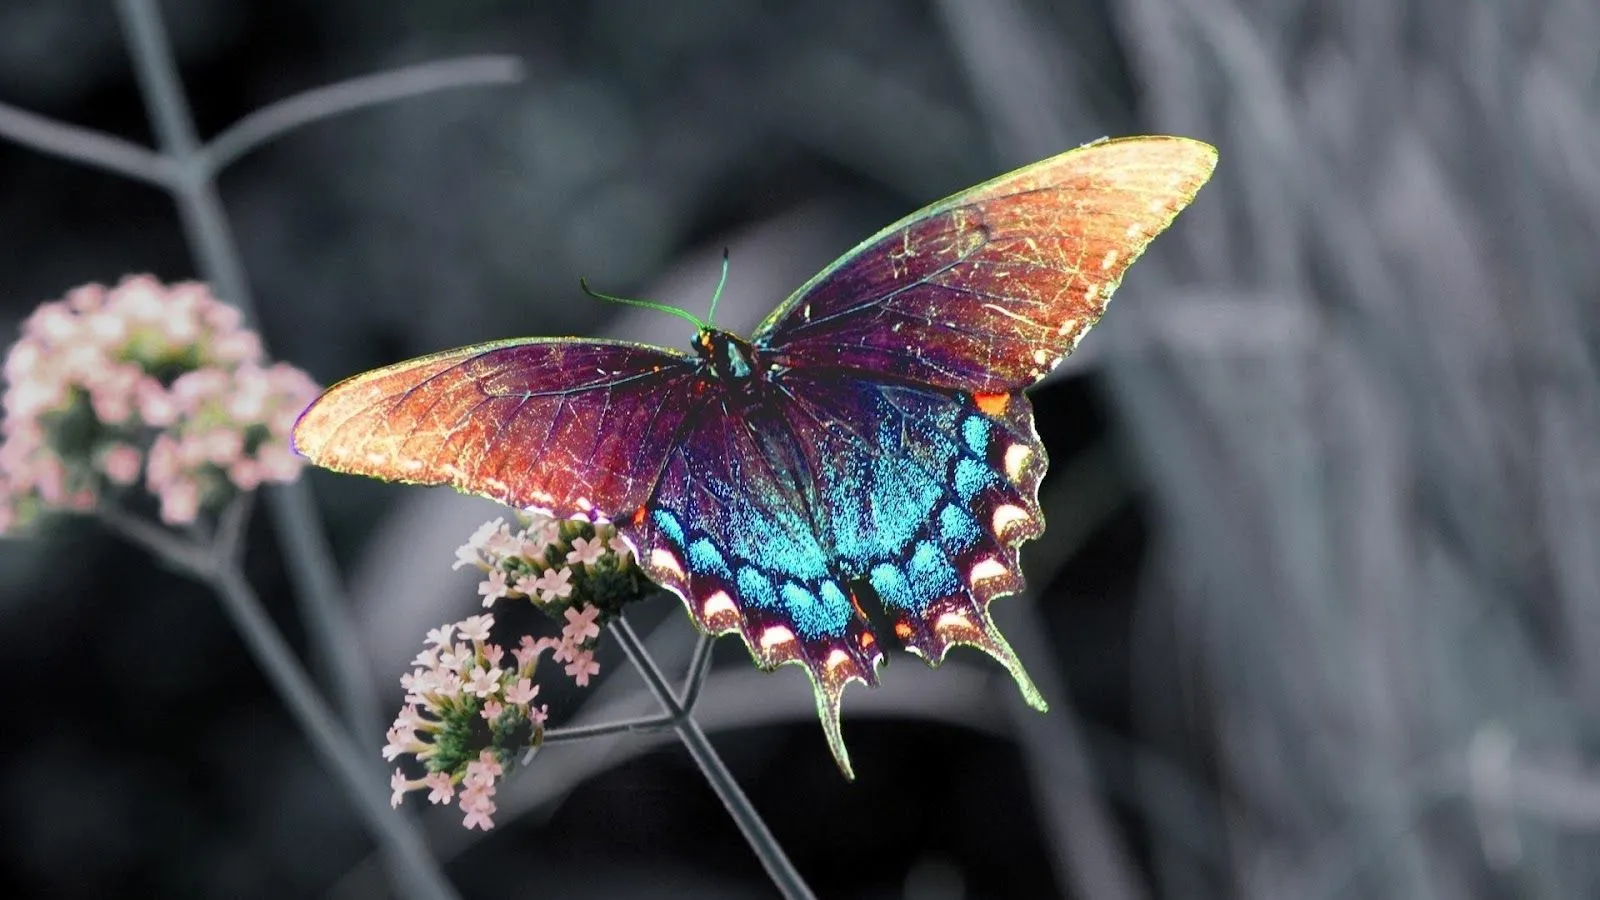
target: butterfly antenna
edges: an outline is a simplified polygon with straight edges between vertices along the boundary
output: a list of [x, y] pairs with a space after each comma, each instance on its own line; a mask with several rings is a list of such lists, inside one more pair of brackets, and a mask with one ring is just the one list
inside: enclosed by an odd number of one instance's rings
[[586, 279], [580, 277], [580, 286], [584, 293], [593, 298], [599, 300], [654, 310], [678, 316], [694, 323], [699, 331], [709, 328], [708, 324], [684, 310], [656, 302], [618, 297], [593, 290], [588, 284]]
[[725, 285], [729, 270], [729, 251], [726, 246], [723, 251], [721, 273], [718, 284], [714, 292], [707, 319], [708, 323], [714, 323], [716, 309]]

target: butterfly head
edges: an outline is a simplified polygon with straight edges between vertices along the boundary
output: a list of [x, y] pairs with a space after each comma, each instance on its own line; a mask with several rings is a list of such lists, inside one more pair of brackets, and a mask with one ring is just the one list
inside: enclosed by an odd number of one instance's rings
[[755, 348], [751, 343], [728, 332], [711, 327], [703, 327], [696, 334], [694, 345], [704, 368], [711, 376], [720, 380], [732, 382], [746, 381], [757, 374], [759, 367]]

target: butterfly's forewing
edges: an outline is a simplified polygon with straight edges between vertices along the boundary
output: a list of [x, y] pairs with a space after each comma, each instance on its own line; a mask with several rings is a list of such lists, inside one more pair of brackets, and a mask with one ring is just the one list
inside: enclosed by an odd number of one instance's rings
[[755, 333], [757, 343], [773, 351], [778, 362], [794, 367], [847, 367], [966, 392], [1002, 394], [1030, 385], [1059, 363], [1100, 316], [1126, 269], [1191, 200], [1215, 167], [1216, 151], [1205, 143], [1179, 137], [1135, 137], [1093, 143], [1009, 173], [921, 210], [870, 238], [806, 284], [774, 312]]
[[563, 517], [610, 519], [646, 503], [684, 424], [702, 402], [689, 387], [697, 379], [691, 358], [647, 345], [562, 339], [533, 339], [495, 342], [438, 353], [354, 376], [332, 387], [302, 414], [293, 431], [294, 448], [315, 463], [330, 469], [408, 483], [445, 484], [517, 507], [536, 507]]

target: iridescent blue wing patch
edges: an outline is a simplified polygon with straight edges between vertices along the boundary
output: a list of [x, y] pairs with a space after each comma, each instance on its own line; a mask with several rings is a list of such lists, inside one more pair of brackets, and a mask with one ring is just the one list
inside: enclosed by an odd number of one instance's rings
[[666, 462], [653, 498], [618, 528], [635, 546], [639, 560], [651, 578], [679, 595], [700, 628], [710, 634], [738, 633], [763, 669], [791, 663], [804, 667], [813, 682], [819, 714], [830, 746], [843, 771], [851, 774], [839, 727], [839, 702], [844, 686], [853, 680], [876, 685], [876, 668], [884, 656], [852, 591], [850, 580], [813, 523], [804, 488], [808, 476], [780, 422], [767, 421], [759, 409], [732, 414], [715, 399], [696, 416]]
[[791, 398], [785, 410], [811, 473], [820, 530], [850, 579], [869, 585], [894, 621], [895, 633], [906, 646], [936, 666], [953, 645], [970, 645], [991, 654], [1009, 670], [1030, 704], [1043, 710], [1045, 703], [988, 614], [991, 600], [1023, 589], [1017, 545], [1039, 535], [1045, 528], [1036, 493], [1048, 461], [1033, 426], [1030, 404], [1022, 394], [972, 395], [918, 385], [878, 381], [844, 370], [816, 372], [791, 371], [779, 380]]

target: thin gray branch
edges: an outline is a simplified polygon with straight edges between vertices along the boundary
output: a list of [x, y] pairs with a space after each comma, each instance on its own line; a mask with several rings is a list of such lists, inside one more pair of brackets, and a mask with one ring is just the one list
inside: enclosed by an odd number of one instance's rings
[[679, 738], [755, 852], [773, 883], [786, 898], [809, 898], [814, 896], [724, 763], [697, 722], [676, 699], [662, 672], [625, 619], [619, 617], [611, 626], [612, 633], [660, 706], [672, 718]]
[[476, 56], [461, 59], [432, 62], [349, 80], [313, 89], [252, 112], [216, 136], [200, 153], [207, 170], [218, 173], [241, 156], [291, 130], [332, 116], [447, 89], [515, 83], [524, 76], [521, 61], [510, 56]]
[[694, 651], [680, 696], [680, 704], [687, 713], [693, 712], [711, 667], [714, 646], [716, 637], [703, 634], [698, 637]]
[[164, 159], [153, 151], [128, 141], [89, 129], [56, 121], [0, 102], [0, 137], [49, 155], [98, 168], [161, 187], [169, 187], [173, 177], [172, 169]]
[[583, 740], [620, 734], [645, 733], [671, 729], [676, 721], [669, 714], [656, 716], [640, 717], [594, 724], [573, 726], [551, 729], [545, 732], [540, 741], [540, 745]]

